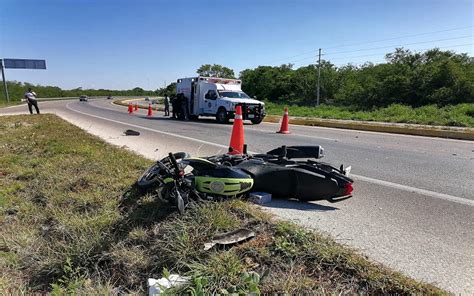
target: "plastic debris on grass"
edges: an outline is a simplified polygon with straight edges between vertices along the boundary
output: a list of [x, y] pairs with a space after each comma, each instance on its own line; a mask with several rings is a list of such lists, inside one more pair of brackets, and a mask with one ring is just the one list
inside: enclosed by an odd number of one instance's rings
[[233, 231], [221, 234], [214, 236], [211, 242], [207, 243], [204, 244], [204, 250], [209, 250], [215, 246], [216, 245], [232, 245], [241, 242], [245, 241], [254, 237], [255, 237], [255, 233], [248, 229], [242, 228]]

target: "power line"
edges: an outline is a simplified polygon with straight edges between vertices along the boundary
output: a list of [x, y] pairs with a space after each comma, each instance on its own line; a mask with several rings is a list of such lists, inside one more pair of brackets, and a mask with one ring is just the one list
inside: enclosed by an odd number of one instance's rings
[[[405, 38], [420, 36], [440, 33], [447, 32], [462, 30], [474, 27], [474, 26], [467, 26], [465, 27], [461, 27], [453, 28], [442, 30], [428, 32], [406, 35], [378, 40], [369, 41], [357, 43], [346, 45], [333, 46], [329, 47], [325, 47], [325, 49], [329, 49], [354, 46], [368, 44], [400, 39]], [[313, 50], [291, 56], [283, 58], [276, 59], [259, 64], [271, 64], [278, 61], [288, 60], [293, 58], [310, 54], [316, 52]], [[303, 60], [305, 59], [314, 58], [313, 54], [312, 56], [307, 58], [296, 60], [297, 61]], [[257, 64], [252, 66], [258, 66]]]
[[382, 42], [386, 41], [395, 40], [403, 38], [414, 37], [432, 34], [447, 32], [453, 31], [462, 30], [470, 28], [473, 28], [474, 26], [468, 26], [464, 27], [461, 27], [448, 29], [444, 30], [434, 31], [422, 33], [407, 35], [396, 37], [371, 41], [364, 42], [346, 45], [342, 45], [329, 47], [326, 47], [326, 49], [330, 49], [344, 47], [348, 47], [367, 44], [374, 43]]
[[[383, 54], [386, 54], [386, 52], [382, 53], [378, 53], [363, 55], [356, 56], [338, 57], [330, 59], [330, 61], [334, 60], [338, 60], [345, 59], [365, 57], [376, 56]], [[460, 44], [447, 46], [441, 47], [435, 47], [440, 49], [444, 48], [448, 48], [459, 47], [464, 46], [473, 45], [474, 43], [468, 43], [464, 44]], [[432, 49], [432, 47], [428, 48], [418, 49], [415, 50], [419, 51], [422, 51]]]
[[310, 51], [303, 53], [292, 56], [291, 57], [283, 58], [271, 61], [264, 63], [265, 64], [270, 64], [277, 61], [287, 60], [295, 57], [306, 55], [312, 53], [314, 53], [314, 50], [313, 50], [311, 51]]
[[[356, 58], [374, 56], [382, 55], [387, 53], [377, 53], [379, 54], [375, 54], [356, 56], [339, 57], [332, 59], [328, 59], [327, 61], [331, 62], [334, 60], [338, 60]], [[463, 46], [474, 45], [474, 43], [467, 43], [465, 44], [461, 44], [449, 46], [441, 47], [435, 47], [439, 49], [446, 48], [459, 47]], [[384, 58], [384, 60], [370, 61], [364, 61], [363, 63], [369, 62], [374, 63], [388, 62]], [[304, 63], [299, 63], [301, 64], [297, 64], [293, 65], [298, 68], [299, 67], [301, 67], [305, 65], [311, 65], [311, 62], [310, 64]], [[434, 48], [426, 48], [422, 49], [416, 49], [420, 51], [421, 51], [433, 49]], [[470, 55], [474, 55], [474, 52], [467, 52], [466, 54]]]
[[[448, 38], [442, 39], [417, 42], [402, 44], [393, 45], [377, 47], [359, 49], [333, 53], [327, 53], [322, 55], [326, 56], [330, 55], [329, 56], [337, 54], [357, 52], [372, 50], [379, 49], [390, 48], [395, 47], [395, 48], [409, 45], [424, 44], [434, 42], [446, 41], [450, 40], [463, 39], [472, 36], [462, 36], [460, 37]], [[446, 48], [464, 46], [471, 45], [474, 43], [467, 43], [465, 44], [461, 44], [446, 46], [438, 46], [435, 48]], [[313, 59], [317, 56], [314, 55], [309, 57], [308, 57], [288, 62], [288, 63], [292, 64], [296, 62], [312, 59]], [[359, 57], [372, 56], [379, 55], [377, 54], [367, 54], [369, 55], [355, 56], [354, 57], [354, 58]], [[425, 49], [417, 49], [420, 50], [427, 50], [431, 48], [427, 48]], [[334, 60], [333, 58], [329, 60]], [[334, 58], [336, 59], [340, 59], [338, 58]]]
[[398, 45], [394, 45], [379, 47], [361, 49], [346, 51], [335, 52], [331, 53], [327, 53], [326, 55], [333, 55], [337, 54], [346, 53], [357, 52], [370, 50], [387, 48], [405, 46], [409, 45], [424, 44], [433, 42], [437, 42], [453, 40], [468, 38], [472, 38], [472, 35], [468, 35], [464, 36], [449, 38], [433, 40], [419, 42], [409, 43]]

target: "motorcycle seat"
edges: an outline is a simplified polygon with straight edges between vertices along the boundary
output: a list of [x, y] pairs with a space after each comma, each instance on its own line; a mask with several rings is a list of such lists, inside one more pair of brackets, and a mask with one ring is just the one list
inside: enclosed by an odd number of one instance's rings
[[270, 155], [287, 158], [287, 159], [306, 158], [312, 158], [319, 159], [324, 156], [324, 149], [320, 146], [284, 146], [277, 148], [266, 153]]

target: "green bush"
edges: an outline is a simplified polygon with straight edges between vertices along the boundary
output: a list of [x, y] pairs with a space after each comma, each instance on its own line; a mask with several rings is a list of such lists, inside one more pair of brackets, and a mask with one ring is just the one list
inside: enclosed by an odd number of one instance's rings
[[[369, 110], [374, 107], [379, 108], [397, 104], [417, 107], [434, 104], [440, 106], [454, 105], [462, 103], [474, 103], [474, 60], [467, 54], [457, 53], [450, 51], [441, 51], [437, 48], [420, 53], [400, 48], [386, 55], [386, 62], [378, 64], [367, 63], [359, 66], [355, 66], [350, 64], [337, 67], [328, 60], [323, 60], [321, 64], [321, 87], [320, 92], [321, 102], [335, 106], [354, 106], [362, 110]], [[260, 66], [256, 68], [243, 70], [240, 74], [243, 90], [251, 96], [256, 96], [276, 103], [280, 101], [305, 105], [315, 104], [316, 100], [317, 69], [314, 64], [294, 69], [292, 64], [273, 67], [269, 66]]]
[[474, 127], [474, 104], [469, 103], [439, 107], [435, 105], [428, 105], [417, 108], [398, 104], [393, 104], [387, 107], [381, 108], [374, 108], [373, 110], [363, 111], [354, 106], [346, 107], [331, 106], [323, 104], [318, 107], [310, 106], [300, 106], [293, 104], [286, 105], [281, 103], [275, 103], [266, 101], [266, 107], [267, 113], [273, 115], [282, 115], [285, 106], [289, 108], [289, 114], [292, 116], [311, 117], [329, 119], [340, 119], [387, 122], [433, 125], [447, 126]]

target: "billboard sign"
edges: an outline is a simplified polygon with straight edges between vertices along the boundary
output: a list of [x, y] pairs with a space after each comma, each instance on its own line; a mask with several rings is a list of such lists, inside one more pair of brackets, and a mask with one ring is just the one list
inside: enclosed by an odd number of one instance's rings
[[3, 59], [4, 64], [4, 68], [9, 69], [7, 68], [14, 69], [46, 69], [46, 64], [45, 60], [20, 59]]

